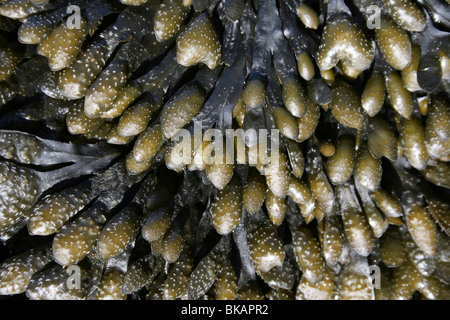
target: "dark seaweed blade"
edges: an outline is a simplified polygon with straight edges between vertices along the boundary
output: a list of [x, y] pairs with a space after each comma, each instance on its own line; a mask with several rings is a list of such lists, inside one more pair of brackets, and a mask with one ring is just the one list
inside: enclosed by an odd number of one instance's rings
[[436, 29], [433, 24], [429, 16], [428, 16], [425, 30], [420, 34], [422, 53], [422, 55], [417, 73], [417, 81], [422, 89], [428, 92], [433, 92], [438, 88], [441, 82], [442, 74], [437, 49], [441, 49], [447, 56], [450, 55], [450, 35], [446, 32]]
[[195, 76], [193, 81], [199, 83], [201, 86], [205, 91], [207, 93], [214, 88], [218, 78], [221, 73], [222, 69], [222, 66], [217, 67], [213, 69], [209, 69], [208, 67], [204, 66], [202, 66], [199, 70]]
[[70, 101], [66, 101], [54, 99], [45, 95], [40, 97], [37, 103], [30, 104], [24, 107], [17, 111], [17, 114], [14, 114], [12, 122], [14, 122], [17, 117], [22, 118], [29, 121], [37, 122], [44, 121], [46, 127], [53, 131], [62, 132], [66, 127], [66, 123], [65, 119], [66, 115], [69, 111], [70, 105], [71, 105]]
[[239, 19], [243, 14], [245, 6], [245, 1], [241, 0], [223, 0], [219, 5], [223, 7], [224, 13], [229, 20], [235, 21]]
[[450, 10], [449, 12], [448, 7], [449, 3], [444, 0], [419, 0], [418, 2], [422, 4], [428, 11], [433, 20], [436, 24], [443, 24], [445, 27], [450, 28]]
[[7, 32], [14, 32], [20, 26], [20, 22], [16, 20], [11, 19], [3, 16], [0, 16], [0, 30]]
[[225, 67], [218, 80], [211, 95], [206, 102], [198, 115], [194, 118], [194, 122], [201, 123], [202, 128], [206, 129], [212, 127], [216, 122], [219, 128], [224, 130], [231, 127], [232, 119], [232, 111], [239, 99], [245, 78], [244, 69], [244, 55], [237, 55], [237, 61], [230, 67]]
[[121, 153], [115, 152], [100, 153], [90, 157], [80, 157], [77, 162], [71, 165], [50, 171], [43, 172], [23, 167], [17, 166], [9, 162], [2, 162], [3, 177], [7, 179], [8, 183], [1, 184], [2, 194], [2, 205], [0, 208], [0, 214], [2, 225], [0, 236], [2, 240], [6, 240], [10, 238], [20, 230], [27, 222], [30, 217], [31, 209], [44, 192], [60, 182], [86, 175], [90, 175], [100, 171], [109, 165]]
[[240, 267], [239, 286], [246, 284], [248, 282], [256, 279], [256, 272], [253, 265], [250, 255], [250, 251], [247, 239], [247, 226], [248, 216], [243, 207], [244, 212], [243, 217], [240, 222], [233, 231], [233, 239], [238, 251], [240, 260]]
[[25, 60], [18, 66], [13, 75], [19, 84], [18, 91], [19, 94], [24, 97], [32, 97], [41, 94], [40, 86], [43, 80], [44, 75], [49, 70], [47, 62], [44, 57], [34, 58], [36, 59]]
[[[124, 161], [122, 160], [112, 166], [108, 169], [96, 175], [95, 177], [91, 178], [92, 188], [93, 193], [100, 194], [96, 201], [104, 204], [109, 211], [122, 202], [126, 192], [135, 185], [139, 183], [147, 174], [133, 175], [128, 174]], [[134, 199], [135, 202], [141, 205], [144, 201], [145, 196], [145, 192], [155, 184], [155, 173], [153, 172], [148, 175], [144, 183], [144, 188], [137, 193]]]
[[240, 26], [239, 21], [226, 21], [225, 24], [225, 28], [223, 44], [223, 51], [222, 53], [224, 61], [227, 66], [231, 66], [238, 58], [237, 56], [240, 52], [240, 48], [242, 48], [240, 44], [242, 41], [242, 37], [240, 31]]
[[[85, 16], [88, 22], [88, 28], [92, 34], [97, 27], [98, 27], [99, 23], [103, 19], [108, 15], [118, 10], [117, 4], [101, 0], [94, 1], [80, 1], [80, 4], [76, 3], [72, 5], [78, 5], [82, 11], [83, 16]], [[66, 7], [66, 14], [68, 10]]]
[[132, 81], [142, 87], [142, 91], [151, 91], [154, 87], [159, 88], [165, 92], [170, 88], [176, 85], [182, 75], [186, 72], [187, 68], [182, 66], [177, 63], [176, 58], [176, 50], [172, 49], [165, 55], [163, 60], [156, 66], [144, 75]]
[[332, 92], [330, 88], [320, 79], [317, 79], [317, 78], [312, 80], [312, 81], [308, 83], [308, 89], [309, 97], [315, 102], [320, 105], [326, 105], [330, 103], [332, 98]]
[[277, 106], [282, 106], [283, 104], [282, 94], [280, 85], [277, 76], [277, 70], [271, 67], [268, 71], [268, 79], [267, 96], [268, 100], [274, 107]]
[[85, 175], [90, 175], [100, 171], [106, 167], [116, 158], [121, 155], [119, 152], [113, 152], [111, 153], [101, 154], [94, 157], [83, 157], [77, 162], [69, 166], [64, 167], [60, 169], [55, 170], [46, 172], [36, 172], [40, 180], [40, 190], [46, 190], [58, 183], [62, 181], [67, 180]]
[[4, 105], [10, 101], [17, 95], [18, 95], [18, 87], [16, 81], [13, 80], [15, 79], [9, 79], [8, 81], [4, 81], [0, 83], [0, 106]]
[[255, 43], [255, 26], [257, 22], [257, 17], [248, 1], [246, 4], [243, 16], [240, 19], [240, 30], [243, 37], [242, 45], [244, 49], [245, 54], [246, 66], [246, 72], [250, 73], [252, 69], [252, 56], [254, 51]]
[[199, 12], [203, 11], [207, 8], [210, 1], [211, 0], [193, 0], [193, 4], [195, 11]]
[[326, 3], [326, 20], [330, 20], [331, 17], [338, 14], [343, 13], [347, 14], [348, 16], [352, 16], [350, 9], [347, 6], [344, 1], [345, 0], [331, 0], [327, 1], [321, 1], [322, 3]]

